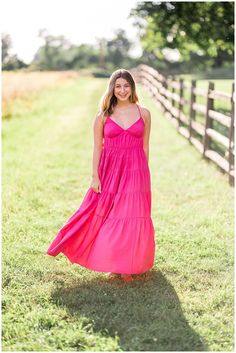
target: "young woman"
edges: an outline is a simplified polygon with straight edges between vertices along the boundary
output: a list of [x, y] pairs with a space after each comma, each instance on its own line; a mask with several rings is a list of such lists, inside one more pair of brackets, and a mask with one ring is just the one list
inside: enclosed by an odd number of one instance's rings
[[111, 75], [107, 89], [101, 100], [100, 109], [95, 118], [93, 126], [94, 142], [92, 179], [91, 184], [78, 210], [73, 214], [59, 231], [47, 251], [47, 255], [56, 256], [62, 252], [71, 262], [99, 272], [108, 272], [108, 275], [120, 275], [123, 280], [127, 282], [133, 280], [132, 274], [138, 274], [146, 272], [153, 267], [155, 250], [154, 228], [151, 216], [151, 182], [149, 166], [149, 140], [151, 124], [151, 118], [149, 110], [137, 104], [138, 100], [134, 79], [129, 71], [120, 68]]

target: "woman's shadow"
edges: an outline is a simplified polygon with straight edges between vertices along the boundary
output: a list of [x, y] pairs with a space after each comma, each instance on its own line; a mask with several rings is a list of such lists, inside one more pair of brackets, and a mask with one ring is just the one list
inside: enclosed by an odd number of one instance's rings
[[101, 332], [104, 336], [114, 337], [118, 335], [120, 348], [125, 351], [207, 351], [208, 347], [201, 337], [190, 326], [187, 321], [181, 308], [180, 302], [174, 288], [160, 271], [151, 270], [148, 273], [134, 276], [134, 281], [128, 284], [123, 282], [120, 278], [108, 278], [103, 274], [96, 275], [93, 279], [89, 280], [85, 283], [79, 282], [78, 278], [73, 282], [73, 286], [60, 286], [52, 293], [52, 299], [61, 304], [67, 307], [71, 314], [77, 317], [80, 316], [86, 317], [92, 324], [94, 332]]

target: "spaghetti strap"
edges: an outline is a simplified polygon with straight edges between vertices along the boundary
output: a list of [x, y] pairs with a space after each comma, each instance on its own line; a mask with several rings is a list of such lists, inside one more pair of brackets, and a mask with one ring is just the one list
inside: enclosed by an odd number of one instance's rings
[[140, 108], [138, 104], [136, 104], [137, 107], [139, 111], [140, 116], [141, 118], [141, 112]]

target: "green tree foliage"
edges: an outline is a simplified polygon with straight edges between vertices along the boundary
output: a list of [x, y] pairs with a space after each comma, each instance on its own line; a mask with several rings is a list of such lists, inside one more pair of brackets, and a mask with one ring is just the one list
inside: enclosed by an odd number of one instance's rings
[[3, 33], [2, 36], [2, 63], [4, 64], [8, 61], [9, 55], [10, 57], [9, 50], [11, 49], [12, 45], [12, 41], [10, 35], [6, 33]]
[[10, 51], [12, 47], [12, 40], [9, 34], [6, 33], [2, 33], [2, 70], [14, 70], [24, 68], [28, 66], [14, 54], [11, 54]]
[[82, 68], [87, 67], [92, 63], [97, 63], [97, 52], [95, 48], [91, 45], [85, 44], [78, 46], [72, 45], [63, 35], [57, 36], [53, 36], [49, 34], [47, 30], [44, 29], [39, 31], [39, 36], [44, 42], [35, 55], [33, 62], [34, 67], [38, 67], [42, 70], [57, 70], [78, 69]]
[[129, 55], [129, 51], [133, 44], [127, 38], [124, 30], [117, 29], [114, 34], [114, 38], [108, 40], [105, 38], [96, 38], [97, 42], [95, 45], [90, 44], [72, 45], [63, 35], [57, 36], [50, 35], [46, 29], [41, 29], [39, 32], [39, 37], [43, 40], [43, 44], [38, 50], [35, 55], [32, 63], [31, 68], [45, 70], [61, 70], [74, 69], [93, 68], [105, 70], [111, 70], [120, 66], [130, 67], [134, 66], [134, 60]]
[[123, 66], [125, 62], [129, 57], [129, 50], [131, 49], [132, 45], [132, 44], [128, 39], [124, 30], [120, 29], [119, 29], [115, 31], [115, 35], [113, 39], [107, 41], [107, 59], [117, 67]]
[[203, 62], [208, 66], [221, 66], [225, 61], [232, 62], [234, 53], [234, 2], [150, 2], [140, 2], [136, 7], [131, 10], [130, 17], [135, 18], [135, 24], [140, 30], [140, 39], [145, 52], [151, 53], [156, 59], [163, 60], [165, 56], [163, 49], [178, 50], [180, 55], [179, 62], [185, 63], [189, 62], [198, 64]]

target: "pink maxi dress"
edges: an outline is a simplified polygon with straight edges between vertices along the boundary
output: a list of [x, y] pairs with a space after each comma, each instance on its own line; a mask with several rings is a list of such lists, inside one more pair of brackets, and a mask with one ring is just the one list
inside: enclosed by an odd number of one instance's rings
[[101, 183], [101, 193], [97, 193], [90, 187], [85, 195], [81, 205], [62, 227], [47, 250], [47, 255], [54, 256], [63, 253], [72, 263], [76, 263], [89, 269], [101, 272], [108, 272], [128, 274], [138, 274], [146, 272], [153, 267], [155, 252], [155, 233], [151, 215], [151, 181], [148, 163], [143, 147], [144, 121], [138, 105], [139, 113], [139, 118], [125, 130], [109, 116], [104, 123], [104, 138], [98, 172]]

